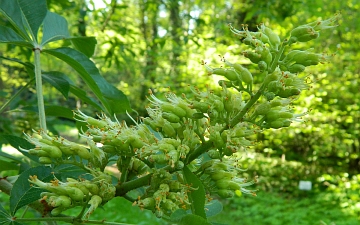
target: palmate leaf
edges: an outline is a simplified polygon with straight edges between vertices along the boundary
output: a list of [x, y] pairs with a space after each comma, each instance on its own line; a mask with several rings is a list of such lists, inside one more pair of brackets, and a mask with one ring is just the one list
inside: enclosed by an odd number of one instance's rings
[[18, 45], [20, 46], [31, 47], [33, 46], [22, 37], [18, 34], [12, 29], [8, 27], [2, 26], [0, 26], [0, 43], [5, 43]]
[[68, 38], [76, 49], [84, 54], [88, 57], [94, 56], [93, 55], [95, 51], [95, 47], [97, 43], [97, 41], [95, 37], [71, 37], [69, 38]]
[[53, 178], [52, 171], [50, 167], [42, 166], [31, 168], [21, 173], [16, 181], [13, 186], [10, 195], [10, 211], [11, 215], [15, 215], [16, 211], [20, 208], [33, 202], [40, 199], [40, 193], [44, 191], [42, 189], [30, 186], [30, 184], [28, 180], [30, 176], [36, 175], [39, 180], [45, 180], [47, 181]]
[[46, 17], [45, 17], [43, 25], [43, 35], [41, 45], [43, 46], [48, 43], [51, 42], [58, 40], [69, 38], [68, 25], [68, 24], [65, 18], [55, 13], [53, 13], [49, 11], [47, 11]]
[[109, 115], [113, 115], [115, 113], [122, 113], [130, 109], [130, 105], [128, 100], [126, 96], [119, 90], [107, 82], [100, 74], [98, 69], [95, 65], [87, 56], [80, 52], [76, 50], [65, 47], [60, 48], [48, 50], [43, 50], [43, 52], [54, 56], [60, 59], [65, 62], [77, 71], [80, 75], [84, 81], [93, 92], [103, 105]]
[[25, 28], [23, 24], [22, 15], [22, 13], [18, 4], [17, 0], [8, 1], [10, 0], [0, 0], [0, 11], [10, 22], [14, 27], [17, 32], [23, 39], [24, 40], [31, 41], [31, 40], [28, 36]]
[[34, 40], [32, 41], [37, 43], [37, 36], [39, 28], [43, 22], [47, 14], [47, 11], [46, 0], [17, 0], [21, 11], [23, 15], [23, 23], [28, 27], [33, 39]]
[[55, 87], [67, 100], [70, 89], [70, 83], [66, 75], [62, 73], [56, 71], [52, 71], [48, 72], [44, 72], [42, 75], [43, 80], [50, 84], [54, 87]]

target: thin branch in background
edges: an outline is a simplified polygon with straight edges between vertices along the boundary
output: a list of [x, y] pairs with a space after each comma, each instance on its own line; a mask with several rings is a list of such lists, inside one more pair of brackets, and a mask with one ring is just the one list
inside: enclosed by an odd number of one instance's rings
[[111, 9], [102, 26], [101, 31], [102, 32], [104, 32], [105, 29], [111, 18], [111, 17], [115, 12], [115, 11], [117, 4], [117, 0], [112, 0], [111, 5]]

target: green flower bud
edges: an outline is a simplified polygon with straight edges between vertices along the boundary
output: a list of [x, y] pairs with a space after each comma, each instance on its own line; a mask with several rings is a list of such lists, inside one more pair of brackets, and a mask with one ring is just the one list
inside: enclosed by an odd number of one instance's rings
[[268, 113], [271, 108], [270, 104], [267, 102], [265, 102], [260, 104], [256, 107], [255, 112], [258, 115], [264, 115]]
[[158, 154], [154, 155], [150, 155], [148, 158], [149, 161], [152, 162], [159, 164], [167, 164], [168, 160], [168, 158], [163, 154]]
[[210, 150], [208, 152], [209, 157], [213, 159], [220, 159], [220, 152], [214, 149]]
[[277, 94], [277, 96], [284, 98], [287, 98], [295, 95], [299, 95], [301, 92], [301, 90], [297, 88], [289, 88], [291, 89], [286, 89], [280, 90]]
[[278, 81], [271, 81], [270, 83], [269, 81], [267, 88], [269, 92], [272, 92], [277, 93], [281, 90], [283, 89], [282, 83]]
[[167, 137], [176, 137], [176, 132], [174, 128], [173, 128], [169, 122], [167, 123], [166, 123], [162, 126], [162, 130]]
[[291, 65], [289, 68], [288, 66], [288, 71], [292, 73], [296, 73], [303, 72], [305, 70], [305, 66], [301, 64], [295, 64]]
[[74, 150], [75, 154], [76, 154], [81, 158], [88, 160], [91, 158], [91, 155], [87, 148], [84, 147], [76, 144], [72, 144], [70, 147], [73, 152]]
[[174, 202], [169, 199], [166, 199], [164, 203], [163, 204], [164, 209], [168, 210], [172, 212], [173, 212], [179, 208]]
[[251, 62], [256, 64], [260, 62], [259, 61], [261, 60], [261, 55], [255, 52], [251, 51], [243, 51], [242, 53], [246, 58], [250, 59]]
[[278, 119], [278, 120], [273, 121], [269, 123], [269, 126], [272, 128], [277, 129], [283, 127], [283, 123], [284, 124], [282, 119]]
[[318, 32], [312, 27], [308, 25], [304, 25], [297, 27], [291, 31], [290, 36], [291, 34], [290, 43], [293, 43], [297, 41], [300, 42], [306, 42], [315, 39], [319, 37], [319, 32]]
[[247, 84], [252, 84], [253, 80], [253, 77], [250, 71], [247, 69], [243, 67], [239, 64], [233, 64], [234, 69], [239, 73], [242, 80], [243, 81]]
[[226, 69], [220, 68], [216, 68], [215, 70], [214, 68], [213, 74], [220, 75], [225, 77], [231, 81], [237, 81], [239, 78], [238, 74], [233, 70]]
[[117, 152], [116, 147], [111, 145], [104, 145], [100, 148], [105, 152], [107, 153], [111, 153], [113, 154]]
[[138, 201], [138, 203], [137, 203], [141, 209], [142, 208], [152, 210], [156, 209], [155, 208], [155, 199], [153, 197], [149, 197]]
[[72, 199], [75, 201], [82, 201], [84, 198], [84, 194], [79, 188], [73, 187], [64, 187], [65, 190], [67, 195]]
[[191, 118], [194, 119], [198, 119], [205, 118], [205, 115], [202, 113], [194, 113]]
[[181, 118], [182, 117], [186, 116], [186, 111], [180, 107], [167, 102], [162, 102], [161, 106], [160, 106], [163, 111], [168, 113], [172, 113]]
[[60, 195], [62, 196], [58, 196], [56, 200], [54, 205], [51, 206], [56, 207], [60, 206], [64, 208], [68, 208], [70, 207], [72, 203], [71, 198], [68, 197], [68, 196]]
[[42, 150], [47, 152], [49, 157], [52, 158], [61, 158], [62, 156], [62, 152], [58, 147], [54, 146], [49, 146], [45, 145], [47, 146], [42, 146], [41, 149]]
[[221, 180], [225, 181], [226, 180], [230, 180], [233, 176], [233, 174], [229, 172], [221, 170], [217, 170], [219, 171], [216, 171], [210, 175], [211, 179], [215, 181]]
[[92, 195], [98, 195], [99, 193], [99, 188], [96, 184], [87, 182], [83, 184], [85, 185], [84, 186], [89, 190]]
[[172, 123], [176, 123], [180, 122], [180, 118], [176, 115], [172, 113], [164, 112], [162, 113], [162, 117]]
[[192, 106], [193, 108], [198, 110], [203, 113], [207, 113], [208, 110], [210, 106], [208, 103], [202, 102], [195, 102], [195, 100], [192, 104]]
[[259, 61], [258, 63], [258, 67], [261, 72], [267, 70], [268, 64], [264, 61]]
[[216, 187], [219, 189], [228, 189], [230, 181], [231, 180], [225, 179], [220, 179], [216, 181]]
[[47, 157], [39, 157], [39, 162], [43, 164], [51, 164], [52, 162], [51, 158]]
[[100, 129], [106, 128], [108, 125], [108, 123], [107, 122], [103, 120], [99, 120], [91, 117], [86, 117], [85, 122], [92, 126], [93, 126]]
[[275, 48], [277, 51], [279, 44], [280, 46], [280, 38], [274, 31], [267, 27], [263, 24], [262, 24], [260, 28], [261, 31], [265, 34], [266, 34], [269, 39], [271, 46]]
[[217, 192], [218, 195], [223, 198], [232, 198], [234, 196], [234, 192], [230, 190], [226, 189], [219, 189]]
[[48, 152], [38, 149], [29, 149], [28, 152], [29, 154], [34, 155], [41, 157], [47, 157], [49, 156]]
[[51, 214], [54, 216], [60, 215], [63, 211], [67, 209], [68, 208], [58, 207], [54, 209], [51, 211]]
[[274, 99], [276, 95], [274, 94], [276, 93], [270, 92], [264, 92], [264, 94], [263, 94], [268, 102], [269, 101], [270, 101]]

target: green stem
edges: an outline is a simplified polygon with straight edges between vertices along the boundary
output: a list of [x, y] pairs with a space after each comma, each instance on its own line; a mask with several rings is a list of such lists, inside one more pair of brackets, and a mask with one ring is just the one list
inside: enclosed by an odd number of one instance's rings
[[150, 183], [151, 178], [153, 174], [148, 174], [144, 176], [134, 180], [120, 184], [116, 186], [116, 196], [123, 196], [128, 192], [134, 189], [145, 186], [149, 185]]
[[283, 41], [281, 44], [279, 51], [278, 51], [273, 60], [270, 67], [269, 72], [270, 73], [271, 73], [275, 70], [277, 65], [278, 65], [279, 60], [282, 55], [285, 48], [288, 43], [287, 41]]
[[254, 94], [251, 98], [240, 112], [232, 119], [227, 127], [224, 127], [222, 131], [226, 129], [234, 127], [237, 124], [242, 121], [244, 116], [253, 105], [255, 104], [262, 94], [266, 87], [265, 83], [263, 83], [260, 88], [255, 95]]
[[40, 55], [41, 51], [40, 47], [35, 47], [34, 50], [35, 57], [34, 61], [35, 69], [36, 91], [38, 102], [39, 117], [40, 125], [40, 129], [44, 131], [45, 132], [47, 132], [46, 119], [45, 112], [43, 95], [42, 84], [42, 76], [41, 72]]

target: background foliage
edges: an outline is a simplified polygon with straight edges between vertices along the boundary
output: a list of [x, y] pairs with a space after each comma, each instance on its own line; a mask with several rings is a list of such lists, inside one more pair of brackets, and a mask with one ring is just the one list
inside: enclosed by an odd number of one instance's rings
[[[264, 192], [258, 198], [242, 197], [229, 201], [226, 210], [233, 215], [214, 219], [224, 223], [231, 217], [234, 223], [241, 220], [245, 224], [253, 224], [251, 219], [260, 217], [258, 224], [286, 224], [293, 220], [305, 225], [309, 221], [326, 224], [356, 224], [356, 219], [360, 219], [359, 179], [360, 167], [360, 90], [359, 86], [360, 32], [359, 2], [354, 0], [338, 1], [280, 1], [224, 0], [210, 1], [188, 0], [181, 1], [167, 0], [106, 1], [98, 0], [47, 0], [48, 8], [67, 18], [72, 36], [95, 36], [98, 42], [93, 59], [107, 81], [123, 91], [129, 99], [135, 115], [145, 116], [146, 96], [149, 88], [159, 96], [170, 88], [177, 93], [189, 93], [188, 84], [203, 89], [208, 85], [215, 85], [217, 81], [207, 76], [199, 61], [205, 60], [213, 64], [220, 63], [218, 55], [238, 55], [233, 61], [246, 62], [240, 54], [239, 41], [230, 33], [227, 24], [239, 27], [246, 22], [253, 31], [261, 21], [283, 35], [295, 25], [312, 21], [319, 18], [327, 18], [340, 10], [343, 15], [341, 26], [321, 36], [315, 50], [335, 54], [328, 63], [304, 73], [312, 83], [312, 88], [301, 95], [298, 101], [304, 111], [311, 111], [306, 117], [306, 123], [298, 123], [285, 130], [271, 130], [258, 135], [259, 144], [249, 151], [247, 159], [249, 177], [255, 173], [260, 176], [260, 182], [256, 187]], [[0, 113], [0, 133], [20, 135], [37, 126], [35, 87], [30, 85]], [[2, 44], [0, 48], [0, 106], [29, 82], [29, 76], [23, 65], [7, 60], [21, 56], [24, 62], [30, 59], [31, 51], [21, 47]], [[79, 108], [91, 116], [99, 111], [91, 105], [86, 104], [71, 94], [66, 98], [54, 88], [45, 84], [45, 100], [48, 105], [58, 105], [70, 109]], [[50, 111], [48, 119], [49, 129], [54, 133], [61, 132], [69, 135], [75, 123], [68, 114]], [[60, 70], [67, 74], [76, 86], [86, 88], [73, 69], [50, 57], [43, 59], [42, 65], [45, 71]], [[305, 193], [298, 190], [298, 180], [309, 180], [313, 182], [313, 190]], [[0, 176], [12, 175], [11, 167], [0, 167]], [[0, 25], [8, 25], [5, 18], [0, 17]], [[294, 213], [280, 206], [291, 205]], [[308, 211], [312, 212], [308, 219], [304, 216]], [[333, 213], [323, 213], [325, 207]], [[60, 45], [65, 46], [70, 45], [65, 41]], [[15, 160], [7, 160], [10, 166]], [[118, 118], [127, 117], [119, 113]], [[122, 215], [126, 218], [132, 215]]]

